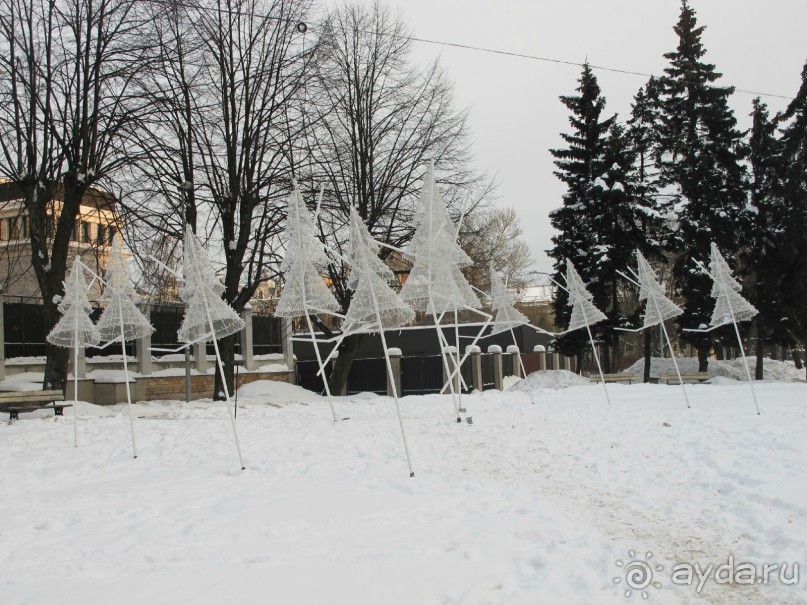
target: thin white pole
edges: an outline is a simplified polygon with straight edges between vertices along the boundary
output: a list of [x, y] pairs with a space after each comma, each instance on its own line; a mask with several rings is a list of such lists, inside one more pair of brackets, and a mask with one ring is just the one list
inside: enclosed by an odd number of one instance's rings
[[129, 381], [128, 367], [125, 343], [125, 335], [122, 305], [119, 304], [119, 318], [121, 334], [121, 343], [122, 347], [123, 363], [126, 384], [127, 402], [127, 406], [132, 440], [133, 456], [135, 460], [137, 457], [137, 453], [135, 433], [134, 429], [131, 396]]
[[305, 315], [317, 361], [320, 369], [321, 375], [334, 422], [338, 421], [329, 384], [328, 379], [315, 336], [312, 323], [310, 318], [305, 300], [305, 294], [303, 291], [303, 304]]
[[[592, 347], [593, 356], [596, 362], [608, 403], [610, 406], [610, 402], [611, 403], [603, 373], [598, 355], [596, 350], [596, 346], [593, 339], [589, 324], [586, 319], [586, 327]], [[585, 311], [584, 314], [585, 319]]]
[[[238, 433], [234, 416], [229, 392], [218, 346], [214, 327], [208, 306], [205, 303], [205, 309], [212, 336], [215, 353], [225, 395], [228, 410], [234, 434], [241, 470], [245, 470], [245, 466], [243, 460]], [[202, 353], [204, 356], [204, 341], [202, 344]]]
[[[754, 403], [757, 414], [760, 415], [760, 412], [756, 395], [752, 378], [751, 378], [746, 357], [745, 355], [744, 348], [739, 331], [736, 319], [730, 299], [726, 292], [726, 299], [732, 316], [732, 320], [741, 353], [744, 368], [751, 390]], [[723, 285], [724, 291], [725, 293], [725, 285]]]
[[371, 288], [373, 303], [375, 308], [379, 331], [384, 352], [387, 369], [397, 413], [408, 467], [410, 473], [410, 477], [414, 477], [414, 473], [409, 450], [404, 426], [401, 414], [399, 401], [395, 379], [393, 373], [386, 342], [385, 333], [381, 317], [378, 303], [375, 291]]
[[77, 424], [78, 402], [78, 380], [77, 376], [78, 372], [78, 330], [77, 317], [76, 319], [76, 329], [74, 333], [74, 447], [77, 447]]
[[[460, 345], [458, 325], [458, 312], [456, 304], [454, 308], [455, 334], [456, 360], [456, 365], [455, 367], [460, 369], [460, 378], [461, 376]], [[463, 409], [462, 406], [462, 379], [460, 381], [458, 396], [458, 411]], [[452, 383], [453, 385], [453, 378]]]
[[[470, 350], [474, 347], [492, 320], [492, 315], [483, 314], [487, 317], [480, 330], [469, 346], [466, 347], [466, 351], [461, 358], [460, 364], [464, 363], [467, 358], [470, 354]], [[449, 381], [453, 379], [460, 369], [456, 367], [449, 377]], [[441, 388], [441, 393], [444, 393], [447, 383]]]
[[[686, 402], [687, 408], [691, 408], [690, 402], [685, 388], [675, 354], [672, 347], [670, 339], [663, 320], [660, 323], [660, 324], [663, 335], [666, 340], [667, 344], [676, 372]], [[657, 312], [661, 319], [661, 314], [658, 303], [654, 295], [653, 297], [653, 301], [656, 307]], [[663, 351], [663, 344], [662, 349]]]

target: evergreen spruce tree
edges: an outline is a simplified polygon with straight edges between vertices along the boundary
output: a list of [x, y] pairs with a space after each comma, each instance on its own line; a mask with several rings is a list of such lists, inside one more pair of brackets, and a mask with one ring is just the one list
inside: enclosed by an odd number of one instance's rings
[[[710, 243], [714, 241], [732, 265], [740, 242], [737, 233], [746, 206], [745, 171], [741, 162], [743, 153], [742, 134], [736, 127], [736, 119], [727, 104], [733, 88], [714, 84], [721, 76], [712, 64], [704, 62], [705, 51], [701, 39], [704, 28], [697, 25], [695, 11], [683, 0], [679, 22], [674, 28], [679, 40], [676, 51], [665, 54], [669, 64], [659, 82], [658, 167], [660, 171], [660, 184], [673, 190], [678, 226], [674, 247], [679, 253], [674, 265], [674, 275], [685, 300], [680, 321], [683, 328], [696, 328], [709, 322], [713, 304], [710, 296], [711, 280], [699, 271], [695, 262], [708, 263]], [[682, 336], [698, 348], [699, 371], [706, 371], [708, 354], [715, 337], [710, 333], [703, 334], [682, 332]]]
[[[550, 214], [551, 225], [560, 232], [552, 238], [553, 246], [548, 255], [554, 259], [554, 279], [561, 284], [565, 273], [565, 259], [569, 257], [578, 269], [583, 280], [589, 282], [594, 275], [594, 264], [589, 254], [594, 239], [590, 209], [598, 192], [594, 190], [594, 182], [602, 173], [602, 160], [608, 132], [616, 117], [602, 119], [605, 102], [595, 76], [589, 65], [585, 63], [575, 95], [561, 96], [561, 101], [571, 112], [569, 118], [572, 132], [560, 134], [568, 147], [550, 150], [555, 159], [554, 163], [557, 169], [554, 173], [567, 187], [561, 206]], [[577, 368], [581, 367], [582, 356], [587, 342], [587, 335], [578, 331], [559, 337], [555, 343], [556, 349], [566, 355], [578, 356]], [[567, 326], [571, 315], [571, 309], [567, 306], [568, 296], [558, 287], [553, 304], [556, 325]]]
[[781, 130], [781, 144], [779, 161], [781, 192], [783, 204], [782, 211], [784, 215], [782, 235], [782, 249], [788, 274], [784, 281], [788, 286], [781, 291], [786, 315], [793, 326], [797, 340], [803, 344], [807, 343], [807, 236], [807, 142], [807, 62], [801, 72], [801, 84], [796, 97], [776, 120]]
[[749, 299], [759, 312], [754, 321], [756, 332], [756, 380], [763, 379], [764, 343], [769, 342], [788, 345], [791, 324], [783, 310], [782, 290], [787, 287], [785, 280], [787, 264], [783, 254], [784, 249], [783, 232], [787, 221], [780, 193], [780, 145], [776, 135], [776, 125], [771, 119], [766, 105], [757, 97], [753, 102], [752, 123], [749, 140], [750, 191], [748, 231], [744, 251], [744, 263], [750, 278]]
[[[634, 197], [638, 212], [643, 245], [639, 246], [643, 254], [651, 263], [666, 262], [665, 252], [671, 233], [668, 223], [665, 217], [668, 209], [659, 191], [658, 172], [655, 166], [656, 140], [656, 131], [658, 120], [658, 81], [652, 76], [647, 84], [638, 91], [631, 108], [631, 116], [627, 123], [629, 140], [633, 149], [634, 161]], [[653, 332], [648, 329], [642, 333], [644, 361], [643, 381], [648, 382], [650, 378]], [[641, 311], [641, 305], [637, 310], [637, 316], [630, 318], [633, 324], [641, 323], [641, 319], [638, 315]], [[659, 338], [659, 345], [663, 348], [663, 342]]]

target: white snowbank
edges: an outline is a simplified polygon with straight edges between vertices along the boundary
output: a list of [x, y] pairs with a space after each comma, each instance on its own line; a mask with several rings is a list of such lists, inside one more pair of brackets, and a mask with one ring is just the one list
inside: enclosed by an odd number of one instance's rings
[[240, 387], [238, 391], [239, 397], [257, 399], [274, 403], [281, 403], [308, 402], [322, 399], [319, 395], [295, 385], [285, 382], [266, 380], [258, 380]]
[[540, 389], [560, 389], [578, 385], [590, 385], [589, 379], [566, 370], [546, 370], [534, 372], [528, 375], [527, 378], [516, 383], [510, 390], [524, 392], [528, 392]]
[[[763, 365], [765, 379], [778, 381], [805, 380], [805, 369], [796, 369], [792, 361], [771, 360], [766, 358]], [[719, 376], [748, 381], [742, 363], [742, 357], [732, 360], [718, 360], [710, 359], [708, 365], [708, 374], [710, 378]], [[657, 378], [663, 375], [676, 373], [672, 358], [664, 358], [652, 357], [650, 375]], [[676, 358], [681, 373], [692, 373], [698, 371], [698, 359], [693, 357]], [[640, 359], [622, 372], [635, 375], [642, 379], [644, 367], [644, 360]], [[755, 355], [747, 357], [750, 374], [754, 378], [756, 359]]]

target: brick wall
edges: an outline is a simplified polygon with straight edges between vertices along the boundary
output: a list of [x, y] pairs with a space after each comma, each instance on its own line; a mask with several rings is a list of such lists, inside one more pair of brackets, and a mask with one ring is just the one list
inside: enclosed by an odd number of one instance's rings
[[[183, 374], [178, 376], [152, 377], [144, 377], [137, 380], [144, 383], [144, 400], [153, 400], [172, 399], [185, 400], [185, 378]], [[214, 375], [191, 375], [191, 390], [193, 399], [204, 398], [213, 398]], [[240, 373], [237, 378], [236, 389], [246, 384], [259, 380], [268, 380], [290, 382], [291, 373], [283, 372], [252, 372], [248, 373]]]

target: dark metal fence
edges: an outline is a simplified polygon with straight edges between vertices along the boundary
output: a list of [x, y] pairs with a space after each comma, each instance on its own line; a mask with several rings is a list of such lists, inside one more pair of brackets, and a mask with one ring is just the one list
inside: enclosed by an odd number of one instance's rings
[[441, 355], [425, 355], [427, 356], [407, 357], [401, 357], [401, 375], [402, 391], [404, 395], [439, 393], [443, 385], [443, 363]]
[[490, 354], [481, 354], [480, 359], [481, 363], [483, 391], [494, 388], [495, 384], [494, 359], [494, 355]]
[[352, 394], [362, 392], [371, 392], [384, 395], [387, 393], [387, 379], [388, 373], [385, 358], [354, 359], [348, 379], [348, 394]]
[[[3, 302], [4, 318], [5, 358], [20, 357], [44, 356], [46, 338], [48, 331], [43, 305], [31, 302]], [[164, 303], [159, 305], [149, 305], [150, 321], [155, 329], [151, 340], [153, 348], [174, 349], [180, 347], [177, 336], [184, 314], [184, 306], [180, 303]], [[253, 354], [282, 353], [281, 319], [272, 316], [257, 315], [253, 317]], [[119, 342], [104, 348], [89, 347], [86, 352], [87, 357], [99, 356], [120, 355], [122, 350]], [[135, 344], [129, 341], [126, 345], [127, 356], [135, 355]], [[97, 305], [90, 316], [95, 322], [103, 310]], [[240, 354], [240, 343], [237, 338], [235, 345], [235, 353]], [[214, 351], [212, 343], [208, 343], [207, 352], [212, 355]], [[157, 357], [166, 353], [154, 352]]]

